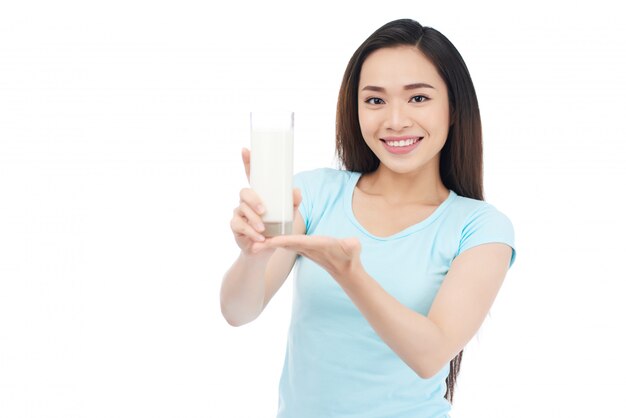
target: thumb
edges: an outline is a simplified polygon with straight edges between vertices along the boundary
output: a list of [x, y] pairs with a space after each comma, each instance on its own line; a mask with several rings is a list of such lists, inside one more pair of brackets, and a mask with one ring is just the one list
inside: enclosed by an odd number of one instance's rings
[[250, 150], [244, 147], [241, 152], [242, 160], [244, 167], [245, 173], [249, 184], [250, 182], [250, 165], [251, 155]]

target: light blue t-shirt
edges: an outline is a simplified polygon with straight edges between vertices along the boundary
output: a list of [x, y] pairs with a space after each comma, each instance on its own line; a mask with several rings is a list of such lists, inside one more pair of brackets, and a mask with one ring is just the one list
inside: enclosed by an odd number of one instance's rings
[[[398, 357], [377, 334], [343, 290], [327, 272], [309, 259], [299, 256], [295, 265], [292, 314], [285, 359], [279, 390], [278, 418], [325, 418], [329, 417], [378, 418], [447, 418], [451, 406], [445, 396], [449, 362], [434, 377], [422, 379]], [[391, 236], [382, 238], [370, 234], [356, 219], [352, 210], [352, 195], [360, 173], [328, 168], [322, 168], [295, 174], [294, 185], [301, 189], [303, 199], [299, 209], [305, 221], [307, 235], [319, 235], [343, 238], [358, 237], [362, 246], [361, 261], [366, 271], [390, 294], [408, 307], [426, 316], [454, 258], [465, 250], [483, 243], [502, 242], [514, 247], [514, 231], [510, 220], [493, 206], [483, 201], [462, 197], [451, 190], [448, 198], [426, 219]], [[515, 261], [514, 248], [510, 266]]]

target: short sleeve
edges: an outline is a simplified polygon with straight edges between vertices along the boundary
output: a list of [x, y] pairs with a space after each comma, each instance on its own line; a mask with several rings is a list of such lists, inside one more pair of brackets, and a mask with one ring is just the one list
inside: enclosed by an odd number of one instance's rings
[[300, 172], [295, 174], [293, 178], [293, 182], [294, 188], [298, 188], [301, 192], [302, 200], [298, 208], [301, 215], [305, 223], [305, 229], [308, 233], [309, 229], [312, 209], [311, 206], [312, 202], [310, 198], [309, 192], [307, 187], [306, 176], [307, 172]]
[[488, 204], [475, 211], [467, 218], [462, 230], [459, 247], [457, 255], [468, 249], [481, 244], [499, 242], [509, 245], [512, 249], [512, 255], [509, 265], [509, 269], [513, 264], [516, 257], [514, 230], [512, 223], [506, 215], [498, 211], [493, 205]]

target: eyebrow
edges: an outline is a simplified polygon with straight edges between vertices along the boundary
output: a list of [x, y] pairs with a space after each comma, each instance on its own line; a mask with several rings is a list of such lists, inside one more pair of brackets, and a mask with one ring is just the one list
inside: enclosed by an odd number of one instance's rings
[[[404, 90], [411, 90], [421, 88], [428, 88], [435, 89], [434, 87], [426, 83], [420, 82], [421, 83], [417, 83], [409, 84], [404, 86]], [[387, 91], [384, 88], [376, 86], [368, 86], [370, 85], [363, 87], [362, 91], [369, 90], [379, 92], [383, 92]]]

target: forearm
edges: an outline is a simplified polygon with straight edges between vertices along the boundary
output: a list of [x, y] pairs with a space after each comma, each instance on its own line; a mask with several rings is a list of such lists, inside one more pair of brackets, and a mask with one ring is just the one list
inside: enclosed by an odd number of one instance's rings
[[424, 378], [432, 377], [443, 365], [435, 364], [440, 355], [437, 355], [443, 344], [443, 336], [438, 326], [425, 316], [408, 308], [383, 289], [362, 267], [344, 278], [337, 279], [337, 281], [383, 341], [410, 367], [420, 376]]
[[265, 291], [264, 274], [270, 255], [256, 255], [248, 256], [241, 254], [224, 276], [222, 283], [220, 295], [221, 310], [224, 317], [229, 324], [235, 326], [240, 326], [252, 321], [259, 316], [262, 311], [264, 306]]

